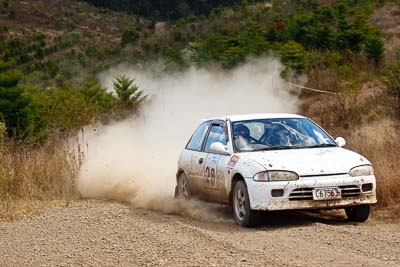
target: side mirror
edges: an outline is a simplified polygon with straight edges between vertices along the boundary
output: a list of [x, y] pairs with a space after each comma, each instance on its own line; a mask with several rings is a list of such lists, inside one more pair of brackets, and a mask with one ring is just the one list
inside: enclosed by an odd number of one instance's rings
[[339, 147], [342, 147], [346, 145], [346, 142], [344, 138], [342, 137], [337, 137], [335, 141]]
[[215, 142], [211, 144], [210, 148], [210, 152], [221, 154], [229, 154], [227, 146], [223, 145], [221, 142]]

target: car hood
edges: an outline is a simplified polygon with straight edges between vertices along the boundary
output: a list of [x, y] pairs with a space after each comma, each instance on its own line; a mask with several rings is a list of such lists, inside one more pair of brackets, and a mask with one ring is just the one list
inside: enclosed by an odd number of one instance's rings
[[301, 176], [324, 175], [344, 173], [348, 173], [350, 169], [356, 166], [371, 164], [366, 158], [352, 151], [337, 147], [333, 147], [331, 148], [319, 148], [297, 149], [276, 150], [255, 152], [248, 152], [240, 153], [241, 156], [256, 162], [262, 165], [268, 170], [286, 170], [295, 172]]

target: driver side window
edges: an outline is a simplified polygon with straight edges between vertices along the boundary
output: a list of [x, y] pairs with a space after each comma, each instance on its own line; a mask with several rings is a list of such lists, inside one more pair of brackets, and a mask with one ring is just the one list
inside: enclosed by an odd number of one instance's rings
[[212, 143], [216, 142], [220, 142], [224, 145], [227, 145], [227, 139], [225, 131], [223, 127], [219, 125], [213, 125], [208, 135], [205, 147], [205, 152], [210, 152], [210, 148]]

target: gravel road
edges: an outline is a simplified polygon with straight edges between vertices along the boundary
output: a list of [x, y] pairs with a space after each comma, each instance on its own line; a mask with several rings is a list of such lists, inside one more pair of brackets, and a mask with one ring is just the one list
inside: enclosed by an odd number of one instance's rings
[[218, 222], [213, 222], [133, 208], [116, 202], [89, 200], [72, 202], [67, 206], [52, 207], [39, 214], [12, 222], [0, 222], [0, 266], [152, 266], [156, 265], [169, 266], [344, 266], [400, 266], [400, 225], [372, 219], [363, 224], [349, 224], [338, 217], [329, 219], [317, 215], [297, 213], [279, 213], [265, 216], [266, 223], [256, 228], [246, 229], [235, 225], [225, 208], [216, 208], [222, 219]]

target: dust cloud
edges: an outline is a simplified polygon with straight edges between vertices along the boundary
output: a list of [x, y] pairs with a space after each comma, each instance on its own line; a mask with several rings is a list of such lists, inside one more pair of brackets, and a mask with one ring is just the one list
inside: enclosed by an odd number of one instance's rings
[[154, 67], [146, 69], [121, 65], [102, 73], [98, 78], [111, 92], [113, 81], [118, 74], [125, 74], [135, 79], [140, 88], [148, 95], [150, 100], [143, 107], [139, 114], [124, 121], [105, 126], [85, 130], [84, 142], [86, 147], [84, 164], [81, 170], [78, 182], [78, 189], [83, 197], [109, 199], [130, 203], [134, 207], [155, 210], [167, 213], [180, 214], [212, 221], [224, 220], [224, 215], [215, 206], [196, 201], [188, 203], [173, 198], [176, 181], [177, 161], [180, 153], [201, 119], [227, 114], [281, 112], [297, 112], [297, 98], [289, 94], [286, 83], [280, 76], [283, 67], [278, 60], [273, 58], [252, 59], [246, 63], [230, 71], [200, 69], [193, 67], [182, 73], [166, 74]]

